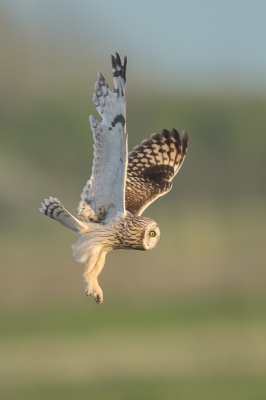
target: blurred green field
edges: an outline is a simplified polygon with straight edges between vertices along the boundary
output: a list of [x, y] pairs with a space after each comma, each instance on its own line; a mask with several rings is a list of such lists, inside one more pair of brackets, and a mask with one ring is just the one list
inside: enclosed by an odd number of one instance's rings
[[170, 301], [166, 299], [160, 302], [155, 299], [137, 305], [124, 299], [114, 297], [100, 307], [93, 307], [94, 304], [64, 302], [60, 306], [51, 301], [45, 306], [35, 307], [30, 311], [7, 313], [1, 316], [0, 348], [1, 356], [1, 385], [0, 394], [2, 399], [82, 399], [92, 396], [98, 399], [133, 399], [137, 398], [154, 399], [174, 399], [178, 397], [185, 399], [263, 399], [266, 395], [265, 369], [266, 365], [266, 353], [265, 336], [266, 332], [265, 309], [265, 298], [251, 296], [245, 299], [229, 296], [225, 298]]
[[[108, 254], [106, 265], [99, 280], [104, 292], [104, 302], [100, 307], [84, 294], [82, 279], [83, 265], [74, 262], [70, 246], [76, 239], [72, 233], [40, 214], [38, 209], [45, 196], [58, 197], [71, 213], [75, 214], [82, 189], [91, 172], [92, 158], [92, 139], [88, 119], [89, 114], [96, 114], [91, 100], [100, 54], [92, 45], [86, 50], [92, 59], [79, 61], [79, 48], [69, 54], [44, 47], [45, 40], [37, 51], [25, 33], [19, 31], [19, 24], [6, 25], [2, 14], [1, 43], [8, 54], [1, 65], [0, 118], [1, 143], [0, 154], [0, 241], [1, 245], [0, 316], [0, 398], [9, 400], [76, 399], [94, 398], [98, 400], [164, 399], [201, 400], [264, 400], [266, 396], [266, 303], [265, 200], [266, 96], [234, 91], [227, 87], [223, 92], [183, 93], [173, 83], [173, 91], [166, 91], [145, 85], [145, 76], [141, 82], [129, 70], [127, 116], [130, 150], [152, 134], [166, 128], [187, 129], [189, 137], [188, 155], [170, 193], [149, 207], [144, 214], [158, 221], [163, 237], [158, 247], [151, 252], [113, 252]], [[109, 82], [111, 73], [107, 63], [102, 70]]]

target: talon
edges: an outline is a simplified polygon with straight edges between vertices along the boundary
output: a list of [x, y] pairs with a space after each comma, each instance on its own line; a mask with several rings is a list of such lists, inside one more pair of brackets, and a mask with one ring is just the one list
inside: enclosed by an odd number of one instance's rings
[[100, 295], [96, 295], [95, 298], [95, 300], [97, 304], [101, 304], [103, 301], [103, 300]]

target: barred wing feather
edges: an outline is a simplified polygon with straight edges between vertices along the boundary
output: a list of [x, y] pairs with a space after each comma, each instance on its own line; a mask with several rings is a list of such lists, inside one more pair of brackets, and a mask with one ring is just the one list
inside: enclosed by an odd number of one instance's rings
[[126, 209], [132, 213], [140, 216], [148, 206], [159, 197], [167, 193], [172, 188], [172, 180], [179, 170], [184, 160], [187, 151], [188, 143], [188, 138], [187, 133], [183, 131], [181, 139], [177, 131], [173, 128], [170, 132], [164, 129], [160, 134], [153, 134], [150, 139], [144, 141], [138, 146], [133, 149], [128, 155], [128, 163], [126, 185]]
[[97, 121], [93, 116], [89, 117], [94, 140], [94, 156], [92, 174], [90, 179], [85, 186], [81, 195], [82, 199], [78, 208], [78, 216], [85, 219], [90, 219], [96, 221], [101, 221], [113, 219], [120, 213], [125, 213], [125, 177], [127, 166], [127, 138], [125, 122], [126, 80], [126, 56], [123, 65], [117, 52], [116, 57], [112, 56], [112, 67], [114, 86], [113, 92], [110, 90], [102, 74], [98, 73], [98, 80], [95, 85], [95, 91], [93, 97], [93, 101], [99, 114], [102, 118], [101, 122]]

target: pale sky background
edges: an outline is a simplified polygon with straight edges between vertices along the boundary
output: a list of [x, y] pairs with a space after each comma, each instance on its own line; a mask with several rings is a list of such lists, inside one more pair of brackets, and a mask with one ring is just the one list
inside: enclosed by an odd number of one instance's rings
[[85, 48], [91, 41], [103, 58], [99, 62], [106, 59], [106, 55], [117, 51], [122, 55], [127, 53], [134, 76], [134, 70], [141, 68], [147, 79], [161, 76], [164, 84], [169, 88], [177, 83], [187, 88], [230, 87], [251, 91], [266, 92], [266, 0], [167, 0], [163, 1], [133, 0], [96, 0], [2, 0], [2, 9], [6, 10], [10, 18], [22, 25], [37, 47], [40, 40], [61, 40], [62, 46], [74, 48], [81, 44]]

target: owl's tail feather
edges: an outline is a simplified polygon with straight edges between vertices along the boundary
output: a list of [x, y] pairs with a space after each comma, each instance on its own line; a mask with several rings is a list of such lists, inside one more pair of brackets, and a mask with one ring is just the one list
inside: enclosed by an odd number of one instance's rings
[[75, 232], [75, 233], [82, 234], [89, 231], [89, 224], [84, 222], [80, 221], [68, 212], [57, 198], [50, 197], [49, 199], [45, 199], [43, 204], [42, 202], [42, 206], [39, 210], [49, 217], [57, 221], [61, 224]]

